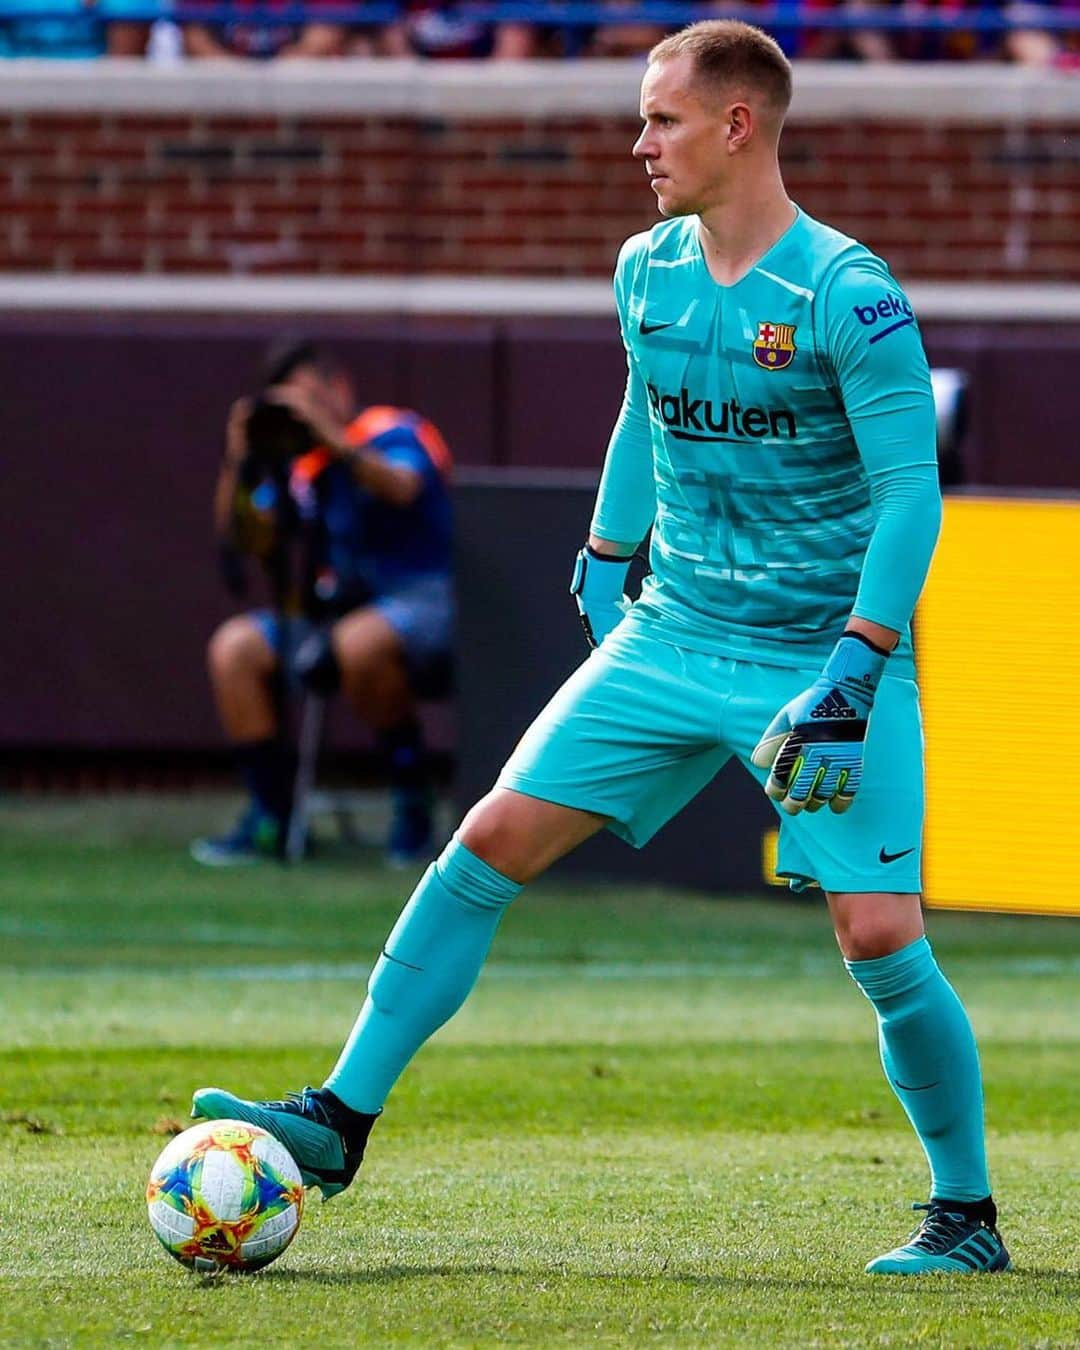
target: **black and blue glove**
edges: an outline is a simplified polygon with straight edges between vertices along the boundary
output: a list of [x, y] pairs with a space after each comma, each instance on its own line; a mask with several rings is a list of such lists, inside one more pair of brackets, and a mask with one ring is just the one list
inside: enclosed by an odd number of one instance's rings
[[631, 558], [607, 556], [594, 551], [586, 544], [577, 554], [569, 592], [574, 596], [585, 635], [590, 647], [597, 648], [624, 617], [628, 606], [624, 591]]
[[759, 768], [771, 768], [764, 790], [786, 813], [815, 812], [827, 804], [833, 812], [842, 813], [850, 807], [861, 783], [865, 737], [877, 687], [883, 674], [887, 654], [859, 634], [847, 633], [837, 643], [816, 682], [778, 711], [751, 754], [752, 763]]

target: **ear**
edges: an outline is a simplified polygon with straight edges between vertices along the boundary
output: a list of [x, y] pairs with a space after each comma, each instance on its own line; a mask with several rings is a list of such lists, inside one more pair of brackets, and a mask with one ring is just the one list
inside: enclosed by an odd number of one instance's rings
[[738, 102], [731, 105], [728, 111], [728, 127], [727, 140], [729, 153], [744, 148], [751, 138], [754, 130], [754, 120], [750, 107], [745, 103]]

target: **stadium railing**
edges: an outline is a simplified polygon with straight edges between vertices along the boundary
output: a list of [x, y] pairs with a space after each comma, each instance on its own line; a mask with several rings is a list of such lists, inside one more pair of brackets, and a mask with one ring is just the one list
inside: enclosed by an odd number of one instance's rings
[[[574, 29], [642, 23], [674, 28], [707, 16], [741, 19], [771, 30], [812, 30], [1002, 34], [1026, 29], [1064, 34], [1080, 32], [1080, 6], [1067, 4], [1055, 9], [1028, 5], [986, 6], [970, 9], [915, 7], [861, 9], [820, 7], [800, 1], [759, 5], [724, 5], [706, 9], [695, 3], [674, 3], [669, 0], [642, 0], [613, 7], [600, 3], [554, 3], [549, 0], [503, 0], [499, 3], [463, 3], [450, 7], [454, 17], [490, 24], [517, 22], [552, 28]], [[102, 0], [90, 11], [99, 18], [149, 22], [162, 18], [180, 22], [222, 23], [242, 19], [245, 23], [329, 21], [359, 27], [381, 26], [406, 17], [409, 5], [391, 0], [316, 0], [257, 3], [200, 3], [196, 0]], [[84, 0], [0, 0], [0, 22], [18, 18], [49, 19], [89, 13]]]

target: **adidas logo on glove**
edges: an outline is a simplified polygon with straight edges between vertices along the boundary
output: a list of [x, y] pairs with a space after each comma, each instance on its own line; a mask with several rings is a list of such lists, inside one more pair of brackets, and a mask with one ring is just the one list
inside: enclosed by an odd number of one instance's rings
[[820, 703], [811, 710], [810, 717], [818, 719], [852, 719], [857, 718], [858, 714], [836, 689], [830, 691]]

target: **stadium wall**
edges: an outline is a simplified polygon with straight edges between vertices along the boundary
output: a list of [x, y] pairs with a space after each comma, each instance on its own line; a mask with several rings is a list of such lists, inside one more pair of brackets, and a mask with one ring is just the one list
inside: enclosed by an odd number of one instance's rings
[[[285, 322], [281, 315], [160, 315], [25, 312], [0, 314], [0, 385], [5, 391], [5, 529], [0, 534], [0, 570], [20, 583], [4, 588], [0, 613], [9, 659], [0, 664], [0, 750], [58, 747], [93, 754], [116, 748], [203, 753], [221, 744], [203, 668], [204, 640], [233, 606], [217, 578], [209, 507], [229, 402], [254, 388], [261, 350]], [[458, 460], [461, 492], [490, 475], [553, 474], [558, 485], [584, 481], [572, 534], [579, 539], [622, 388], [625, 361], [612, 319], [571, 313], [557, 316], [292, 317], [292, 324], [329, 341], [355, 373], [362, 400], [419, 406], [442, 427]], [[933, 361], [964, 367], [972, 378], [972, 428], [965, 446], [969, 481], [999, 487], [1080, 492], [1080, 462], [1069, 434], [1080, 345], [1080, 325], [989, 322], [973, 325], [930, 320], [923, 325]], [[518, 556], [513, 523], [492, 514], [483, 529], [508, 556]], [[570, 547], [544, 576], [576, 636], [562, 577]], [[469, 516], [462, 515], [463, 552], [475, 546]], [[437, 726], [442, 748], [452, 745], [452, 724], [445, 718]], [[345, 725], [346, 744], [363, 744], [354, 726]], [[536, 517], [531, 528], [547, 536], [552, 522]]]
[[[359, 400], [417, 407], [442, 427], [460, 465], [598, 471], [625, 380], [625, 359], [613, 316], [375, 317], [329, 320], [324, 316], [143, 316], [87, 314], [0, 314], [0, 388], [19, 392], [4, 407], [5, 447], [20, 469], [5, 483], [9, 493], [23, 477], [29, 500], [48, 500], [56, 466], [85, 485], [112, 472], [117, 476], [108, 497], [114, 513], [136, 513], [151, 472], [170, 475], [174, 503], [194, 487], [200, 502], [209, 498], [228, 406], [239, 394], [255, 392], [262, 350], [281, 331], [302, 332], [324, 341], [354, 374]], [[932, 364], [961, 368], [970, 378], [970, 433], [963, 444], [967, 481], [989, 486], [1080, 490], [1080, 461], [1068, 434], [1068, 398], [1080, 360], [1080, 323], [982, 322], [921, 321]]]
[[[607, 276], [619, 241], [655, 221], [651, 196], [628, 150], [637, 133], [638, 62], [423, 67], [396, 62], [157, 68], [129, 63], [7, 63], [0, 92], [0, 272], [480, 275]], [[1067, 74], [991, 66], [857, 67], [802, 65], [782, 158], [790, 190], [804, 208], [862, 239], [882, 254], [901, 278], [1080, 282], [1079, 84]]]

